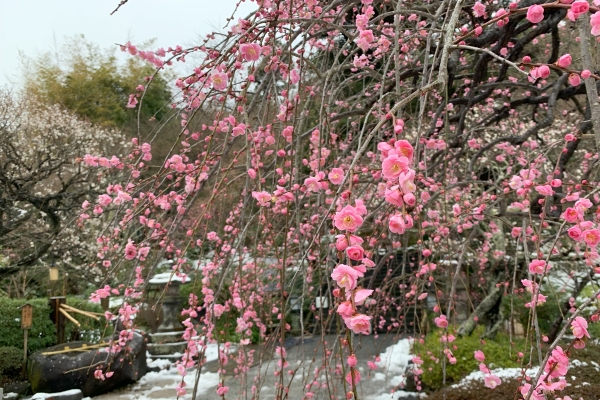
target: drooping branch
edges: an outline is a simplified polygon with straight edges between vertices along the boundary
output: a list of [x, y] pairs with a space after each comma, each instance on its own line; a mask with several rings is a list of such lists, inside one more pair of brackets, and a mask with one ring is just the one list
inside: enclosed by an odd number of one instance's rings
[[[587, 77], [584, 81], [591, 112], [592, 128], [595, 138], [596, 147], [600, 152], [600, 102], [598, 98], [598, 93], [595, 79], [591, 77]], [[591, 72], [595, 72], [594, 63], [591, 55], [590, 36], [591, 27], [588, 18], [583, 17], [578, 20], [580, 42], [580, 46], [583, 64], [583, 68]]]

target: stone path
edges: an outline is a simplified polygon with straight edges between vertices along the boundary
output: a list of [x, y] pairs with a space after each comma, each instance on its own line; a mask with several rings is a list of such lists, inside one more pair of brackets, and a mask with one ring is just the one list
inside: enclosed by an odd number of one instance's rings
[[[400, 391], [392, 393], [403, 381], [402, 375], [410, 358], [408, 340], [395, 337], [391, 335], [379, 335], [378, 337], [370, 336], [356, 337], [355, 350], [359, 363], [362, 380], [359, 385], [359, 398], [363, 400], [382, 400], [417, 399], [415, 395]], [[284, 383], [289, 386], [289, 400], [303, 400], [306, 385], [310, 385], [314, 400], [330, 399], [330, 391], [326, 384], [327, 380], [324, 373], [318, 373], [315, 377], [315, 369], [320, 366], [324, 349], [339, 348], [339, 343], [333, 334], [322, 337], [306, 338], [303, 343], [299, 343], [287, 350], [287, 360], [290, 368], [296, 372], [290, 385], [290, 376], [284, 376]], [[226, 367], [224, 378], [224, 384], [229, 387], [226, 399], [252, 399], [252, 385], [260, 386], [260, 399], [274, 399], [276, 394], [275, 388], [280, 378], [273, 373], [280, 369], [277, 365], [278, 357], [272, 349], [260, 351], [254, 346], [255, 355], [272, 356], [271, 360], [265, 359], [261, 367], [256, 365], [248, 371], [246, 381], [234, 374], [235, 363], [230, 360]], [[95, 397], [94, 400], [124, 400], [175, 399], [176, 395], [174, 388], [182, 379], [175, 367], [157, 372], [149, 372], [136, 384], [114, 392]], [[218, 362], [213, 361], [206, 364], [200, 377], [196, 399], [209, 400], [223, 400], [215, 391], [219, 383]], [[191, 400], [195, 379], [195, 370], [190, 370], [184, 379], [188, 393], [182, 399]], [[345, 394], [339, 376], [330, 377], [340, 389], [331, 388], [331, 396], [335, 399], [345, 399]], [[367, 364], [375, 354], [382, 354], [377, 370], [370, 370]], [[164, 367], [169, 364], [165, 361], [154, 362]], [[323, 340], [328, 344], [323, 346]], [[318, 364], [312, 361], [317, 360]]]

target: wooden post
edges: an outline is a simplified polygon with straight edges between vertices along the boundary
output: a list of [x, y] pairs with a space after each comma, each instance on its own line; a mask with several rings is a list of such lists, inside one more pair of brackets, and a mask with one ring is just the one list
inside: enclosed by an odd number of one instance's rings
[[32, 309], [33, 307], [29, 304], [24, 304], [21, 309], [22, 312], [21, 317], [21, 327], [24, 331], [23, 364], [23, 371], [26, 367], [27, 358], [28, 354], [28, 331], [32, 325]]
[[23, 362], [26, 363], [27, 359], [28, 340], [28, 329], [24, 329], [24, 357]]
[[66, 320], [64, 316], [60, 311], [61, 307], [59, 306], [66, 303], [66, 297], [51, 297], [50, 300], [50, 304], [52, 311], [51, 318], [56, 327], [57, 344], [61, 344], [64, 343], [65, 333], [65, 326]]
[[109, 308], [109, 297], [104, 297], [106, 298], [101, 298], [101, 306], [103, 310], [103, 311], [107, 311]]

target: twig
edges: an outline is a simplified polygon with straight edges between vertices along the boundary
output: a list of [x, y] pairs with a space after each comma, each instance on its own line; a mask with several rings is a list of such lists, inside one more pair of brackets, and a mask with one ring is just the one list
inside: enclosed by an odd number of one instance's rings
[[128, 0], [122, 0], [116, 8], [116, 9], [111, 12], [110, 15], [112, 15], [117, 12], [120, 8], [122, 6], [128, 2]]
[[521, 69], [518, 65], [513, 62], [506, 59], [506, 58], [502, 57], [488, 49], [482, 48], [466, 45], [452, 45], [451, 48], [456, 49], [468, 50], [485, 53], [495, 58], [501, 62], [506, 64], [514, 68], [528, 77], [529, 73]]

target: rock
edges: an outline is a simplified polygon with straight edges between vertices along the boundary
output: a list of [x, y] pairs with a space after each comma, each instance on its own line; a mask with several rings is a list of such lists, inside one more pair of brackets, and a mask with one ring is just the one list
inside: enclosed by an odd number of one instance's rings
[[[147, 371], [146, 356], [146, 338], [136, 332], [133, 339], [129, 344], [130, 352], [123, 351], [115, 355], [110, 355], [96, 348], [85, 351], [70, 351], [65, 353], [51, 354], [43, 354], [64, 350], [67, 346], [72, 349], [81, 348], [88, 344], [81, 342], [73, 342], [51, 347], [33, 354], [29, 358], [27, 366], [28, 376], [33, 393], [45, 392], [50, 393], [60, 392], [72, 389], [80, 389], [84, 396], [94, 396], [108, 392], [135, 382], [141, 378]], [[100, 366], [103, 371], [107, 370], [108, 364], [110, 364], [110, 370], [114, 375], [104, 380], [96, 379], [93, 374]]]
[[417, 390], [415, 382], [415, 378], [414, 373], [412, 368], [406, 371], [406, 378], [405, 385], [402, 389], [409, 392], [416, 392]]
[[166, 343], [148, 343], [148, 351], [151, 356], [160, 356], [176, 354], [182, 354], [187, 348], [187, 342], [183, 341], [184, 342]]
[[65, 391], [56, 393], [47, 393], [39, 392], [32, 396], [23, 400], [83, 400], [83, 394], [81, 390], [77, 389], [73, 389]]
[[15, 395], [11, 397], [13, 399], [20, 398], [28, 392], [29, 388], [29, 381], [22, 381], [18, 382], [9, 383], [4, 386], [5, 397], [10, 394]]

